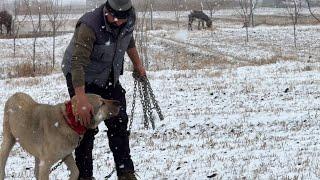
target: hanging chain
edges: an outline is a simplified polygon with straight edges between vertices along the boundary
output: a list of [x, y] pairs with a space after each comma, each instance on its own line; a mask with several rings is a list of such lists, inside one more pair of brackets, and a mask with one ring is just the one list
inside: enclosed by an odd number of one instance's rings
[[129, 126], [129, 135], [130, 133], [132, 128], [133, 120], [135, 106], [136, 98], [137, 86], [138, 82], [135, 78], [134, 83], [133, 99], [131, 112], [131, 116]]
[[62, 160], [50, 170], [50, 173], [54, 171], [60, 166], [62, 165], [63, 161]]
[[131, 131], [133, 120], [135, 106], [136, 100], [137, 91], [139, 91], [139, 93], [141, 104], [143, 109], [144, 123], [144, 127], [147, 128], [149, 127], [149, 121], [151, 124], [153, 129], [155, 129], [155, 125], [153, 113], [152, 110], [155, 109], [160, 119], [161, 120], [165, 119], [164, 118], [161, 111], [159, 104], [158, 106], [158, 101], [156, 101], [155, 96], [151, 87], [149, 80], [145, 77], [139, 77], [136, 72], [133, 72], [134, 81], [134, 85], [133, 100], [131, 112], [131, 118], [129, 126], [129, 132]]
[[164, 117], [158, 103], [158, 100], [157, 102], [155, 96], [151, 87], [151, 85], [148, 79], [146, 77], [146, 82], [148, 90], [149, 90], [149, 94], [150, 96], [154, 107], [153, 107], [157, 112], [159, 116], [160, 120], [164, 120]]
[[60, 166], [62, 165], [62, 164], [65, 160], [67, 156], [64, 158], [59, 162], [51, 169], [49, 174], [54, 171]]

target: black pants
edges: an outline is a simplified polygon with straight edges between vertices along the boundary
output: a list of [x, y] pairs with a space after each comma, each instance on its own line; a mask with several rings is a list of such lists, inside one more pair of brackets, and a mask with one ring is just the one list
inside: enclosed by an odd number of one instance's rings
[[[108, 84], [106, 88], [102, 88], [94, 84], [85, 84], [85, 93], [92, 93], [100, 95], [103, 98], [113, 100], [117, 100], [121, 102], [122, 106], [118, 116], [108, 120], [104, 121], [104, 122], [108, 129], [107, 134], [109, 140], [109, 144], [110, 148], [113, 153], [115, 163], [118, 176], [127, 171], [134, 171], [134, 166], [130, 156], [129, 137], [129, 132], [127, 131], [128, 117], [126, 111], [126, 106], [125, 91], [119, 83], [114, 86], [112, 83], [106, 83]], [[85, 133], [80, 145], [76, 148], [75, 153], [76, 158], [75, 158], [77, 166], [80, 172], [80, 177], [93, 177], [93, 164], [92, 153], [94, 140], [94, 136], [98, 133], [98, 129], [94, 130], [89, 130]], [[72, 78], [70, 73], [66, 77], [68, 89], [70, 97], [73, 97], [75, 94], [72, 83]]]

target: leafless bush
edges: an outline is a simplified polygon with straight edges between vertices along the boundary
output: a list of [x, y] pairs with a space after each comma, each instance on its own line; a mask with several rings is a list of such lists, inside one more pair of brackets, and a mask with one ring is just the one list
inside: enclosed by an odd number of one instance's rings
[[222, 7], [222, 6], [225, 1], [226, 0], [205, 0], [204, 7], [205, 10], [206, 8], [209, 9], [210, 13], [210, 17], [213, 18], [213, 14]]
[[27, 77], [32, 77], [36, 76], [47, 75], [51, 73], [51, 67], [48, 63], [44, 65], [38, 65], [35, 67], [35, 71], [34, 73], [34, 68], [32, 63], [28, 62], [24, 62], [24, 63], [17, 64], [12, 67], [11, 67], [6, 70], [7, 72], [7, 76], [8, 78]]
[[182, 5], [182, 0], [172, 0], [171, 3], [172, 10], [174, 11], [175, 15], [175, 17], [178, 29], [180, 29], [180, 21], [181, 11], [184, 10], [183, 3]]
[[[55, 66], [55, 48], [56, 44], [55, 43], [57, 32], [62, 26], [64, 26], [67, 21], [68, 17], [68, 15], [65, 11], [62, 4], [62, 0], [47, 0], [46, 3], [46, 16], [48, 17], [49, 21], [52, 31], [52, 37], [53, 41], [52, 46], [52, 67], [54, 70]], [[69, 10], [70, 12], [71, 6], [70, 8], [66, 10]]]
[[[181, 10], [201, 10], [201, 1], [197, 0], [182, 0], [180, 6], [181, 4]], [[168, 11], [172, 10], [172, 0], [162, 0], [160, 1], [154, 1], [153, 6], [155, 11]], [[235, 2], [234, 0], [206, 0], [210, 3], [213, 2], [211, 3], [215, 4], [215, 2], [219, 2], [220, 6], [218, 7], [223, 8], [229, 8], [234, 7], [236, 3]], [[144, 0], [132, 0], [135, 7], [138, 11], [142, 11], [143, 9], [143, 5]], [[210, 10], [210, 7], [206, 5], [204, 6], [204, 10]]]
[[20, 0], [15, 0], [14, 3], [14, 10], [13, 27], [13, 43], [14, 41], [13, 50], [13, 57], [16, 57], [16, 40], [19, 34], [20, 28], [24, 27], [23, 26], [23, 24], [27, 16], [28, 15], [23, 15], [25, 16], [21, 19], [18, 18], [18, 16], [20, 13], [22, 5]]
[[149, 0], [143, 2], [144, 7], [142, 13], [141, 11], [142, 15], [137, 21], [136, 28], [135, 40], [136, 39], [138, 47], [138, 51], [143, 62], [146, 68], [147, 70], [149, 65], [148, 56], [148, 39], [147, 32], [148, 22], [146, 18], [147, 14], [148, 11], [151, 6], [151, 1]]
[[250, 19], [251, 9], [252, 11], [251, 6], [250, 4], [251, 0], [239, 0], [239, 3], [240, 9], [237, 9], [238, 14], [241, 16], [243, 23], [243, 27], [247, 28], [246, 29], [246, 42], [250, 41], [249, 40], [248, 29]]
[[307, 0], [306, 1], [308, 8], [309, 11], [313, 18], [314, 17], [319, 23], [320, 21], [320, 17], [317, 16], [312, 9], [312, 5], [314, 4], [310, 3], [313, 1]]
[[297, 47], [296, 28], [298, 22], [298, 18], [301, 16], [300, 12], [302, 8], [302, 0], [286, 0], [285, 2], [286, 8], [291, 20], [293, 26], [294, 34], [294, 46]]
[[[36, 67], [35, 63], [36, 59], [36, 43], [38, 36], [37, 38], [37, 33], [41, 31], [41, 6], [38, 0], [32, 0], [34, 1], [28, 0], [23, 0], [25, 7], [26, 5], [26, 10], [29, 18], [32, 25], [33, 43], [33, 54], [32, 58], [33, 66], [33, 70], [34, 74], [36, 71]], [[38, 23], [35, 19], [33, 15], [36, 11], [37, 13], [35, 14], [38, 14]]]

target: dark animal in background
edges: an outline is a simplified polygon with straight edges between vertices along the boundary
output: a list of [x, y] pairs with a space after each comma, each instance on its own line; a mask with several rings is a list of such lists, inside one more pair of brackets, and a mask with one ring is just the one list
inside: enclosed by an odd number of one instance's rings
[[198, 19], [198, 30], [200, 30], [200, 25], [202, 25], [202, 29], [205, 29], [204, 22], [206, 22], [206, 26], [209, 28], [211, 28], [212, 24], [212, 20], [202, 11], [192, 11], [188, 16], [188, 30], [192, 30], [192, 24], [194, 20]]
[[7, 31], [7, 34], [11, 34], [12, 20], [12, 15], [10, 14], [6, 11], [0, 11], [0, 32], [2, 35], [3, 31], [3, 26], [5, 26]]

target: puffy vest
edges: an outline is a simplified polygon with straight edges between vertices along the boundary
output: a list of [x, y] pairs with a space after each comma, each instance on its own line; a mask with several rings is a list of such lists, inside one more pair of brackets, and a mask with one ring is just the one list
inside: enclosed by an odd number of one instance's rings
[[[81, 23], [85, 23], [89, 27], [95, 32], [96, 38], [90, 58], [90, 62], [88, 66], [84, 68], [85, 74], [85, 79], [86, 83], [93, 83], [101, 87], [105, 87], [111, 72], [113, 72], [113, 83], [115, 84], [119, 81], [119, 77], [123, 72], [124, 56], [129, 44], [132, 37], [136, 18], [135, 15], [134, 8], [131, 12], [127, 22], [121, 29], [117, 37], [114, 34], [112, 30], [109, 25], [105, 23], [105, 18], [103, 10], [104, 5], [102, 5], [91, 12], [88, 12], [85, 14], [78, 20], [77, 25], [78, 27]], [[71, 62], [74, 46], [74, 36], [70, 42], [65, 52], [62, 63], [62, 70], [65, 76], [66, 75], [71, 72]]]

